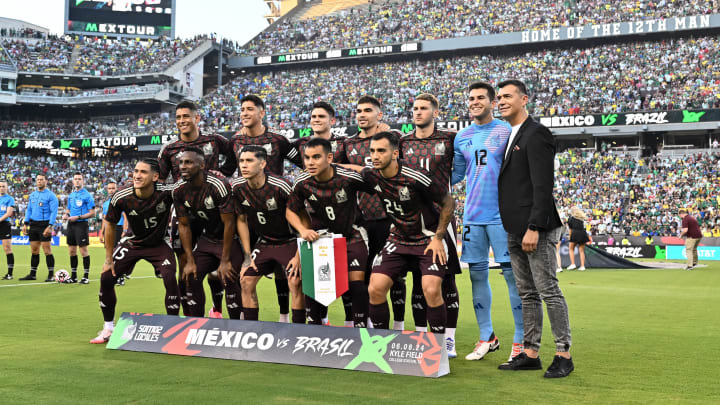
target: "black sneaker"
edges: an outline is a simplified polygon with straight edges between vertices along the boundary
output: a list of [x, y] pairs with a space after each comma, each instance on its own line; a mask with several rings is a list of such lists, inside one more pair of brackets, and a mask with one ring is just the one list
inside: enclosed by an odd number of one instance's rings
[[65, 279], [64, 283], [71, 284], [77, 283], [77, 279], [75, 278], [70, 278], [66, 280]]
[[547, 370], [544, 375], [545, 378], [561, 378], [566, 377], [574, 370], [574, 366], [572, 358], [565, 358], [556, 354], [552, 363]]
[[498, 369], [503, 370], [510, 370], [514, 371], [521, 370], [541, 370], [542, 366], [541, 361], [539, 357], [535, 358], [531, 358], [527, 356], [527, 354], [523, 352], [518, 355], [511, 360], [498, 366]]
[[690, 271], [691, 270], [694, 268], [691, 266], [686, 266], [685, 269], [686, 270]]
[[4, 280], [12, 280], [13, 278], [13, 276], [9, 274], [7, 274], [1, 279]]
[[36, 280], [36, 276], [32, 274], [31, 274], [26, 275], [26, 276], [19, 279], [21, 281], [32, 281]]
[[53, 275], [51, 274], [49, 274], [47, 278], [43, 281], [46, 282], [54, 282], [57, 280], [55, 280]]
[[122, 276], [117, 279], [116, 284], [118, 286], [124, 286], [125, 284], [125, 280]]
[[79, 284], [89, 284], [89, 279], [84, 277], [80, 280]]

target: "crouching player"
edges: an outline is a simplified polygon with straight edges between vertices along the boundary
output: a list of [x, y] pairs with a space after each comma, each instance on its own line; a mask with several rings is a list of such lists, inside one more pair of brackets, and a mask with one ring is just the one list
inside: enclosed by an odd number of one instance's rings
[[[130, 274], [139, 260], [144, 259], [151, 263], [155, 270], [161, 274], [165, 288], [165, 307], [168, 315], [179, 315], [179, 294], [177, 281], [175, 275], [176, 261], [167, 236], [167, 227], [172, 205], [171, 186], [158, 185], [158, 162], [154, 159], [143, 159], [136, 164], [133, 174], [133, 185], [116, 192], [110, 202], [107, 214], [104, 219], [105, 243], [106, 256], [100, 280], [99, 300], [104, 320], [103, 330], [90, 343], [98, 344], [107, 342], [114, 329], [114, 317], [117, 300], [114, 288], [119, 277]], [[124, 238], [116, 245], [116, 225], [125, 212], [132, 231], [132, 236]]]
[[283, 178], [265, 172], [267, 161], [267, 152], [264, 147], [252, 145], [243, 147], [238, 158], [240, 177], [232, 182], [237, 216], [238, 233], [243, 243], [243, 249], [250, 251], [250, 231], [257, 236], [251, 256], [252, 265], [242, 268], [240, 279], [242, 291], [244, 320], [258, 320], [259, 306], [256, 287], [261, 277], [273, 274], [276, 266], [280, 265], [287, 273], [287, 279], [292, 297], [292, 323], [305, 323], [304, 297], [302, 290], [299, 265], [294, 258], [297, 251], [296, 238], [285, 217], [287, 202], [292, 191], [291, 185]]

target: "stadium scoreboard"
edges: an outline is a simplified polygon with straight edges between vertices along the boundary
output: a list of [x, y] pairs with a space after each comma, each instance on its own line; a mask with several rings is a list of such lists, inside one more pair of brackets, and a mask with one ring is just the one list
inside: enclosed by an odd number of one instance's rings
[[420, 52], [422, 49], [422, 44], [418, 42], [387, 45], [366, 46], [360, 47], [322, 51], [311, 51], [302, 53], [271, 55], [257, 56], [254, 61], [255, 65], [260, 65], [281, 64], [303, 62], [315, 60], [325, 60], [355, 58]]
[[175, 6], [176, 0], [65, 0], [65, 34], [76, 34], [94, 36], [151, 38], [156, 39], [161, 36], [174, 37]]

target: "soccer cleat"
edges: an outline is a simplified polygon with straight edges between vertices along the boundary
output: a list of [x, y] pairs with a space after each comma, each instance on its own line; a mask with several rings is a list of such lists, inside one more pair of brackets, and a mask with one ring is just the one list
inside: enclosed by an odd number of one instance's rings
[[574, 370], [574, 366], [572, 358], [565, 358], [556, 354], [552, 363], [547, 370], [544, 375], [545, 378], [561, 378], [566, 377]]
[[521, 353], [523, 353], [524, 349], [524, 345], [520, 343], [513, 343], [512, 350], [510, 355], [508, 359], [508, 362], [512, 361], [512, 359], [516, 357]]
[[480, 360], [484, 358], [488, 353], [495, 351], [499, 349], [499, 342], [493, 333], [490, 337], [490, 341], [479, 341], [477, 342], [473, 351], [464, 358], [467, 360]]
[[455, 346], [455, 342], [454, 338], [450, 337], [446, 337], [446, 340], [445, 340], [448, 357], [449, 358], [456, 358], [457, 354]]
[[71, 278], [66, 279], [63, 283], [70, 284], [72, 284], [77, 283], [77, 279]]
[[587, 269], [583, 266], [582, 266], [577, 269], [580, 271], [584, 271]]
[[217, 312], [213, 306], [209, 311], [208, 314], [208, 318], [212, 318], [221, 319], [222, 317], [222, 312], [218, 311]]
[[84, 277], [79, 281], [79, 284], [89, 284], [89, 279]]
[[32, 274], [31, 274], [26, 275], [26, 276], [19, 279], [21, 281], [32, 281], [36, 280], [36, 276]]
[[9, 274], [7, 274], [1, 279], [4, 280], [12, 280], [13, 278], [13, 276]]
[[51, 275], [47, 275], [49, 276], [43, 281], [46, 282], [56, 282], [56, 281], [53, 276], [52, 273]]
[[125, 278], [122, 276], [117, 279], [116, 284], [118, 286], [124, 286], [125, 284]]
[[511, 360], [498, 366], [498, 369], [503, 370], [519, 371], [520, 370], [542, 370], [542, 365], [539, 357], [533, 358], [528, 357], [526, 353], [523, 352]]
[[573, 270], [577, 268], [575, 264], [572, 264], [565, 269], [567, 270]]
[[111, 335], [112, 335], [113, 331], [114, 330], [104, 329], [103, 330], [99, 332], [97, 337], [91, 340], [90, 341], [91, 344], [103, 344], [108, 342]]

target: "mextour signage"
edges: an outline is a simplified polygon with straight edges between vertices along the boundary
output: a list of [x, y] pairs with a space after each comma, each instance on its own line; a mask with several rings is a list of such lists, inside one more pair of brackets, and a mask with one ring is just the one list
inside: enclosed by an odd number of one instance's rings
[[203, 318], [192, 318], [164, 315], [133, 313], [123, 313], [107, 345], [107, 349], [165, 354], [297, 365], [426, 377], [439, 377], [450, 373], [446, 349], [442, 335], [428, 332], [416, 332], [375, 329], [330, 327], [313, 325]]

